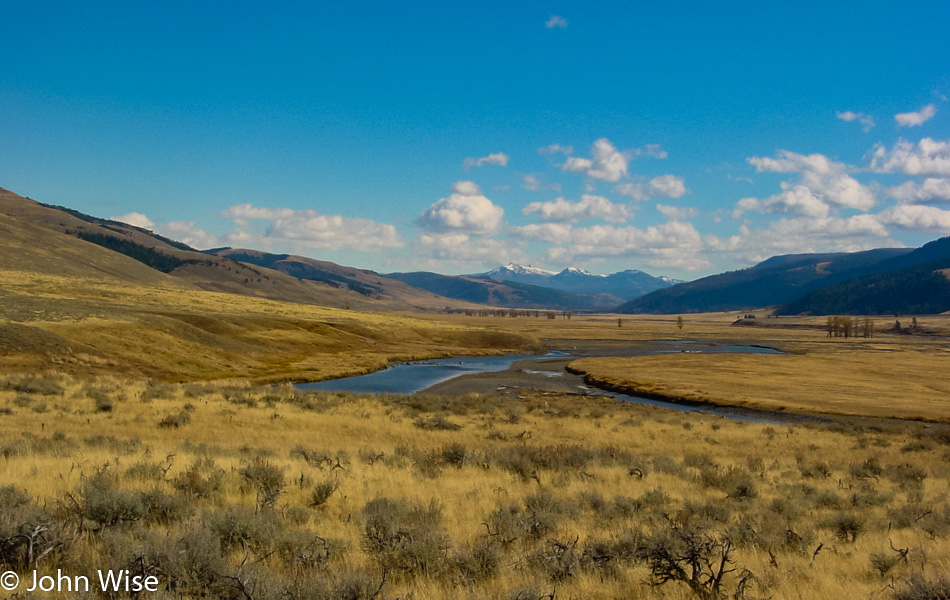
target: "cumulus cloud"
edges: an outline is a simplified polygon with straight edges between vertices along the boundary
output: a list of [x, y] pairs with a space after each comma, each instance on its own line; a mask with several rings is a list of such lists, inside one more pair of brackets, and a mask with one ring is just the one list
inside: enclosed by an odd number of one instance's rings
[[807, 217], [782, 218], [772, 222], [765, 228], [752, 229], [742, 224], [739, 235], [722, 238], [707, 235], [706, 242], [709, 251], [727, 254], [736, 260], [749, 264], [753, 264], [774, 256], [792, 253], [843, 252], [852, 252], [881, 247], [901, 245], [888, 237], [888, 231], [875, 214], [862, 214], [845, 218], [828, 216], [815, 218]]
[[513, 261], [518, 262], [526, 262], [529, 257], [519, 248], [513, 247], [504, 241], [492, 238], [484, 238], [474, 239], [468, 234], [459, 232], [439, 233], [424, 232], [420, 235], [416, 242], [417, 253], [437, 262], [429, 264], [435, 264], [448, 262], [460, 265], [468, 265], [475, 263], [496, 265]]
[[950, 180], [939, 178], [927, 178], [921, 183], [909, 181], [899, 186], [887, 188], [887, 194], [893, 198], [904, 204], [929, 204], [950, 203]]
[[687, 193], [684, 178], [672, 175], [663, 175], [651, 179], [649, 183], [649, 194], [653, 197], [679, 198]]
[[899, 228], [916, 232], [943, 235], [950, 234], [950, 211], [933, 206], [910, 204], [902, 204], [881, 212], [876, 216], [881, 223], [893, 225]]
[[698, 212], [696, 208], [690, 207], [676, 207], [657, 203], [656, 208], [670, 220], [675, 221], [682, 221], [697, 216]]
[[645, 190], [643, 184], [639, 183], [624, 183], [618, 185], [613, 188], [613, 192], [621, 195], [628, 196], [637, 201], [644, 201], [650, 198]]
[[479, 187], [472, 181], [458, 181], [453, 186], [453, 194], [434, 203], [421, 213], [416, 223], [430, 233], [452, 233], [482, 235], [493, 234], [499, 230], [504, 213], [502, 208], [483, 195]]
[[623, 222], [632, 216], [627, 206], [620, 204], [615, 204], [605, 197], [587, 194], [583, 194], [580, 201], [572, 203], [560, 197], [548, 202], [530, 202], [521, 212], [526, 215], [535, 214], [545, 221], [572, 222], [594, 218], [600, 218], [606, 221], [618, 223]]
[[568, 21], [564, 17], [556, 15], [551, 15], [545, 23], [545, 27], [549, 29], [558, 28], [564, 29], [568, 27]]
[[[810, 194], [822, 202], [836, 207], [851, 208], [866, 211], [874, 207], [875, 199], [871, 190], [846, 173], [848, 167], [843, 163], [831, 160], [822, 154], [802, 155], [782, 149], [775, 158], [765, 157], [751, 157], [746, 160], [755, 167], [757, 172], [799, 173], [801, 179], [800, 186], [804, 186]], [[797, 201], [784, 193], [789, 191], [792, 184], [786, 182], [783, 186], [783, 197], [788, 201]], [[782, 198], [774, 198], [774, 206], [780, 206]]]
[[551, 144], [551, 145], [544, 147], [538, 149], [538, 153], [544, 155], [551, 155], [557, 153], [568, 155], [573, 153], [573, 146], [564, 146], [557, 144]]
[[109, 218], [111, 220], [146, 229], [152, 229], [154, 226], [154, 222], [149, 219], [146, 215], [138, 212], [131, 212], [127, 214], [119, 216], [113, 216]]
[[848, 122], [858, 121], [862, 126], [863, 129], [866, 133], [876, 126], [875, 121], [873, 117], [860, 112], [845, 111], [843, 112], [837, 112], [836, 117], [841, 120]]
[[555, 191], [560, 191], [561, 187], [559, 183], [544, 184], [536, 174], [526, 174], [522, 176], [522, 188], [531, 191], [540, 191], [544, 189], [549, 189]]
[[871, 169], [878, 172], [901, 172], [907, 175], [916, 176], [950, 176], [950, 141], [941, 141], [930, 138], [923, 138], [915, 145], [911, 142], [900, 139], [890, 151], [885, 146], [878, 146], [873, 153], [871, 163]]
[[501, 151], [497, 153], [493, 153], [481, 158], [466, 158], [463, 163], [463, 167], [467, 170], [476, 167], [480, 167], [486, 165], [503, 166], [507, 166], [509, 160], [509, 156]]
[[184, 243], [194, 248], [201, 249], [206, 249], [216, 247], [221, 245], [221, 238], [208, 232], [199, 226], [193, 221], [173, 221], [157, 228], [158, 232], [164, 236]]
[[641, 156], [662, 159], [668, 158], [668, 153], [658, 144], [647, 144], [640, 148], [629, 151], [630, 156]]
[[539, 241], [554, 244], [563, 244], [568, 243], [571, 239], [572, 225], [560, 223], [545, 223], [541, 224], [531, 224], [523, 226], [511, 228], [510, 233], [515, 236], [523, 239]]
[[626, 176], [629, 159], [627, 155], [621, 152], [606, 138], [600, 138], [594, 142], [591, 152], [593, 158], [568, 157], [561, 166], [563, 170], [585, 174], [589, 177], [605, 181], [615, 182]]
[[265, 241], [290, 243], [299, 247], [338, 249], [346, 247], [366, 251], [403, 246], [403, 242], [393, 225], [381, 223], [369, 219], [344, 217], [339, 215], [326, 215], [311, 209], [302, 210], [258, 207], [249, 203], [232, 206], [220, 214], [233, 220], [242, 228], [227, 235], [239, 235], [251, 220], [270, 221], [263, 234]]
[[928, 104], [919, 111], [896, 114], [894, 117], [898, 125], [902, 127], [912, 127], [921, 125], [936, 115], [937, 109], [934, 104]]
[[783, 192], [762, 200], [754, 198], [744, 198], [738, 201], [733, 211], [733, 218], [739, 218], [745, 210], [756, 210], [762, 213], [773, 213], [788, 214], [812, 217], [827, 217], [830, 209], [829, 205], [811, 191], [807, 186], [801, 185], [792, 186], [784, 182], [782, 184]]
[[565, 224], [550, 223], [513, 228], [510, 233], [522, 238], [554, 244], [546, 253], [548, 259], [561, 262], [578, 258], [587, 260], [613, 258], [633, 258], [653, 267], [677, 268], [693, 270], [710, 267], [701, 234], [690, 224], [673, 220], [665, 224], [643, 228], [629, 226], [597, 225], [589, 227], [578, 227]]

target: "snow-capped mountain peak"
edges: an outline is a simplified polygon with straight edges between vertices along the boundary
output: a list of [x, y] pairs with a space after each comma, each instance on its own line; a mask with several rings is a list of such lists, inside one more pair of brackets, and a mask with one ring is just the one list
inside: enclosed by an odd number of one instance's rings
[[486, 275], [490, 277], [503, 274], [536, 275], [546, 277], [553, 276], [557, 272], [550, 271], [531, 265], [526, 266], [511, 262], [503, 266], [489, 271]]

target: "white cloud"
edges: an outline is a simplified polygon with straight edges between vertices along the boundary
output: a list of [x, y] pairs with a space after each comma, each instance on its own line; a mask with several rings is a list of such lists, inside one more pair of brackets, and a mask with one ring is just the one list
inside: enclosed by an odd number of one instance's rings
[[556, 15], [551, 15], [545, 23], [545, 27], [549, 29], [558, 28], [564, 29], [568, 27], [568, 21], [563, 17]]
[[138, 212], [132, 212], [121, 216], [113, 216], [109, 218], [111, 220], [146, 229], [152, 229], [154, 226], [154, 222], [149, 219], [146, 215]]
[[878, 146], [873, 153], [871, 163], [871, 169], [878, 172], [901, 172], [907, 175], [916, 176], [950, 176], [950, 141], [941, 141], [930, 138], [922, 138], [916, 146], [911, 142], [900, 139], [889, 152], [884, 146]]
[[560, 197], [548, 202], [531, 202], [521, 212], [526, 215], [537, 214], [542, 220], [564, 222], [573, 222], [593, 218], [600, 218], [606, 221], [618, 223], [623, 222], [632, 216], [627, 206], [620, 204], [615, 204], [608, 199], [601, 196], [584, 194], [579, 202], [573, 203]]
[[762, 200], [754, 198], [744, 198], [738, 201], [733, 211], [733, 218], [738, 218], [745, 210], [756, 210], [763, 213], [773, 213], [788, 214], [812, 217], [827, 217], [830, 209], [829, 205], [811, 191], [807, 186], [801, 185], [792, 186], [783, 181], [782, 185], [783, 192]]
[[943, 235], [950, 234], [950, 211], [931, 206], [911, 204], [902, 204], [881, 212], [877, 217], [881, 223], [894, 225], [902, 229], [923, 233]]
[[526, 174], [522, 176], [522, 188], [531, 191], [540, 191], [544, 189], [547, 189], [555, 191], [560, 191], [561, 187], [559, 183], [544, 184], [538, 176], [534, 174]]
[[589, 177], [605, 181], [615, 182], [626, 176], [629, 159], [627, 155], [618, 151], [614, 145], [606, 138], [601, 138], [594, 142], [591, 153], [592, 159], [573, 157], [568, 157], [561, 166], [563, 170], [585, 174]]
[[[799, 173], [801, 177], [801, 185], [822, 202], [839, 207], [850, 208], [866, 211], [874, 207], [875, 199], [871, 190], [846, 173], [847, 167], [844, 163], [833, 161], [820, 154], [803, 155], [781, 149], [776, 158], [762, 157], [751, 157], [746, 160], [755, 167], [757, 172]], [[783, 185], [783, 189], [788, 190], [787, 185]]]
[[557, 153], [560, 153], [565, 155], [569, 155], [573, 153], [573, 146], [562, 146], [558, 144], [551, 144], [551, 145], [544, 147], [538, 149], [538, 153], [544, 155], [549, 155]]
[[480, 167], [486, 165], [503, 166], [507, 166], [509, 160], [509, 156], [501, 151], [497, 153], [493, 153], [481, 158], [466, 158], [463, 163], [463, 167], [468, 170], [474, 167]]
[[631, 226], [596, 225], [582, 228], [564, 224], [550, 223], [513, 228], [510, 233], [521, 238], [540, 241], [556, 245], [547, 251], [546, 256], [551, 261], [562, 262], [578, 258], [587, 260], [606, 258], [635, 258], [650, 266], [694, 270], [709, 267], [701, 234], [690, 224], [673, 220], [665, 224], [642, 229]]
[[613, 188], [613, 192], [621, 195], [628, 196], [637, 201], [644, 201], [650, 198], [644, 189], [643, 185], [639, 183], [625, 183], [617, 185]]
[[739, 235], [722, 238], [706, 236], [708, 250], [724, 253], [739, 261], [749, 264], [757, 263], [773, 256], [794, 253], [841, 252], [852, 252], [887, 246], [898, 246], [899, 244], [888, 238], [888, 231], [875, 214], [860, 214], [848, 218], [832, 217], [806, 217], [784, 218], [771, 222], [767, 228], [751, 229], [745, 225], [741, 226]]
[[568, 224], [558, 223], [544, 223], [542, 224], [530, 224], [525, 226], [515, 227], [510, 229], [510, 233], [515, 236], [521, 238], [531, 240], [541, 241], [553, 244], [563, 244], [568, 243], [571, 239], [572, 226]]
[[658, 144], [647, 144], [640, 148], [632, 150], [627, 153], [632, 156], [642, 156], [660, 159], [664, 159], [668, 158], [668, 153]]
[[922, 184], [909, 181], [899, 186], [887, 188], [887, 195], [905, 204], [929, 204], [950, 203], [950, 179], [934, 178], [926, 178]]
[[232, 218], [239, 226], [238, 231], [229, 233], [227, 237], [249, 240], [256, 238], [245, 230], [251, 220], [271, 221], [263, 234], [264, 242], [286, 242], [298, 247], [337, 249], [346, 247], [366, 251], [403, 246], [403, 242], [393, 225], [362, 218], [350, 218], [337, 215], [326, 215], [311, 209], [301, 210], [277, 208], [256, 207], [248, 203], [233, 206], [222, 212], [222, 216]]
[[873, 117], [860, 112], [856, 113], [852, 111], [845, 111], [843, 112], [837, 112], [836, 117], [841, 120], [848, 122], [858, 121], [863, 127], [863, 131], [868, 132], [877, 125]]
[[929, 104], [916, 112], [901, 113], [894, 116], [898, 126], [907, 127], [912, 127], [921, 125], [936, 115], [937, 109], [934, 104]]
[[670, 220], [675, 221], [682, 221], [697, 216], [698, 212], [696, 208], [690, 207], [676, 207], [667, 205], [657, 204], [656, 208]]
[[193, 221], [172, 221], [157, 228], [158, 232], [164, 236], [184, 243], [194, 248], [201, 249], [207, 249], [222, 246], [221, 239], [217, 236], [210, 234]]
[[687, 193], [684, 178], [672, 175], [663, 175], [651, 179], [649, 183], [649, 192], [652, 197], [679, 198]]
[[480, 188], [472, 181], [459, 181], [454, 184], [452, 194], [435, 202], [420, 214], [416, 222], [430, 233], [453, 233], [483, 235], [496, 233], [499, 229], [505, 211], [482, 194]]
[[430, 264], [436, 265], [447, 262], [463, 266], [471, 265], [472, 263], [496, 265], [513, 261], [518, 262], [527, 262], [528, 257], [521, 249], [511, 246], [503, 241], [491, 238], [472, 239], [468, 234], [455, 232], [447, 233], [431, 233], [427, 232], [421, 234], [416, 242], [418, 253], [431, 259]]
[[642, 229], [630, 226], [622, 227], [603, 225], [574, 229], [568, 250], [573, 256], [586, 258], [635, 257], [640, 259], [650, 266], [695, 270], [711, 266], [705, 254], [702, 237], [692, 224], [675, 221], [671, 221], [665, 224]]

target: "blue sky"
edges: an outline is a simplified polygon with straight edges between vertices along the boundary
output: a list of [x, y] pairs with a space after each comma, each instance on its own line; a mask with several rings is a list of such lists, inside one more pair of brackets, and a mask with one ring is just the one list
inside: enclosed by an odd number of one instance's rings
[[295, 253], [385, 272], [426, 269], [449, 273], [478, 272], [512, 260], [559, 270], [571, 264], [602, 273], [631, 268], [686, 279], [742, 267], [776, 254], [917, 245], [950, 234], [950, 58], [946, 45], [947, 3], [775, 3], [621, 2], [584, 5], [574, 2], [387, 3], [107, 2], [0, 2], [5, 37], [0, 59], [0, 186], [39, 200], [139, 224], [202, 248], [228, 245]]

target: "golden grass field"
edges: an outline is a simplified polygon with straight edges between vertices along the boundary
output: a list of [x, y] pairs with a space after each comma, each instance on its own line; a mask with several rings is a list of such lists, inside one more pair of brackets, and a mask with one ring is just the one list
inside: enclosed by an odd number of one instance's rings
[[81, 374], [116, 372], [173, 381], [239, 378], [258, 381], [314, 380], [381, 369], [390, 360], [464, 354], [539, 351], [541, 346], [533, 338], [491, 330], [475, 325], [423, 320], [408, 313], [370, 312], [275, 301], [224, 293], [190, 290], [170, 286], [124, 285], [110, 279], [99, 280], [22, 271], [0, 270], [0, 369], [32, 371], [52, 367], [65, 372]]
[[[53, 377], [7, 379], [0, 394], [0, 451], [3, 480], [0, 540], [22, 521], [46, 522], [47, 531], [37, 545], [61, 543], [33, 566], [45, 573], [60, 567], [80, 574], [95, 568], [148, 568], [176, 592], [151, 597], [209, 595], [230, 598], [542, 598], [702, 598], [678, 580], [659, 585], [664, 548], [675, 554], [689, 546], [715, 567], [730, 539], [720, 597], [766, 598], [879, 598], [910, 591], [906, 582], [935, 586], [950, 568], [950, 430], [900, 422], [882, 426], [770, 426], [614, 403], [604, 399], [536, 394], [451, 399], [296, 392], [288, 387], [152, 384], [109, 377], [82, 380]], [[15, 504], [13, 490], [25, 491], [31, 502]], [[8, 543], [4, 559], [18, 556]]]
[[[544, 346], [599, 351], [571, 365], [606, 386], [666, 397], [781, 410], [948, 421], [947, 317], [922, 317], [914, 334], [887, 332], [893, 318], [878, 317], [874, 338], [828, 339], [819, 318], [758, 319], [755, 327], [733, 327], [737, 314], [685, 315], [682, 330], [671, 316], [583, 316], [552, 319], [355, 311], [175, 288], [4, 269], [0, 282], [0, 568], [85, 574], [102, 567], [159, 575], [164, 589], [148, 598], [211, 597], [240, 599], [603, 598], [886, 598], [923, 600], [950, 593], [950, 430], [943, 424], [842, 418], [830, 424], [767, 425], [623, 404], [606, 399], [522, 389], [481, 396], [363, 396], [341, 393], [309, 393], [259, 384], [325, 378], [380, 368], [391, 360], [443, 355], [542, 350]], [[671, 354], [617, 359], [608, 352], [653, 339], [767, 345], [787, 355]]]
[[[688, 340], [761, 345], [787, 352], [782, 355], [698, 354], [680, 353], [622, 358], [598, 357], [575, 360], [569, 368], [586, 375], [590, 383], [625, 393], [644, 394], [674, 401], [680, 400], [786, 411], [950, 422], [950, 316], [920, 316], [917, 332], [899, 334], [888, 331], [895, 321], [895, 317], [875, 317], [875, 330], [873, 338], [829, 338], [823, 327], [826, 317], [804, 317], [755, 320], [759, 326], [731, 326], [738, 313], [684, 315], [684, 328], [678, 329], [676, 316], [622, 316], [622, 327], [617, 327], [617, 316], [582, 316], [552, 321], [522, 318], [493, 319], [493, 326], [547, 340], [555, 340], [562, 347], [594, 341]], [[458, 319], [454, 323], [479, 323], [479, 318]], [[905, 328], [910, 325], [910, 317], [900, 317]]]

